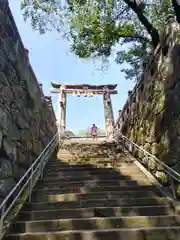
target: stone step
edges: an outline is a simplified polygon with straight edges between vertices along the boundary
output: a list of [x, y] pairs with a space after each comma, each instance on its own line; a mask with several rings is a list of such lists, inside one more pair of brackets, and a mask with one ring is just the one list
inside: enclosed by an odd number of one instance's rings
[[100, 181], [96, 180], [82, 181], [70, 181], [66, 180], [65, 182], [58, 182], [60, 181], [47, 183], [46, 184], [39, 182], [36, 187], [39, 189], [41, 188], [41, 190], [50, 189], [54, 188], [54, 187], [58, 188], [62, 187], [66, 188], [73, 187], [79, 187], [92, 186], [90, 187], [97, 186], [128, 186], [147, 185], [151, 185], [150, 181], [148, 179], [140, 178], [141, 179], [133, 180], [104, 180]]
[[[48, 161], [47, 165], [54, 166], [52, 165], [64, 164], [62, 163], [66, 164], [70, 163], [71, 165], [71, 162], [74, 166], [75, 164], [80, 165], [91, 164], [93, 162], [98, 163], [96, 162], [102, 163], [100, 162], [104, 163], [103, 162], [107, 163], [105, 162], [110, 162], [110, 158], [108, 157], [104, 157], [105, 156], [101, 157], [95, 157], [97, 158], [91, 157], [87, 157], [87, 160], [86, 157], [83, 161], [80, 159], [75, 162], [74, 161], [70, 162], [64, 161], [64, 159], [57, 159]], [[121, 159], [120, 163], [124, 162], [126, 162], [122, 160], [126, 159], [126, 157], [122, 156], [124, 157], [118, 157], [118, 159]]]
[[57, 182], [55, 178], [54, 181], [53, 181], [47, 182], [42, 179], [43, 180], [39, 180], [38, 185], [44, 187], [48, 186], [53, 187], [54, 185], [58, 186], [58, 183], [61, 187], [62, 185], [61, 179], [63, 181], [64, 186], [69, 186], [69, 185], [73, 186], [75, 185], [80, 186], [90, 184], [95, 184], [95, 183], [100, 186], [109, 185], [119, 185], [125, 183], [123, 182], [127, 182], [134, 181], [138, 183], [141, 182], [146, 181], [147, 183], [147, 185], [150, 181], [146, 176], [142, 175], [136, 175], [131, 177], [131, 178], [128, 176], [123, 175], [125, 176], [120, 176], [119, 178], [115, 178], [109, 179], [105, 178], [99, 179], [94, 177], [94, 178], [90, 176], [85, 178], [79, 176], [79, 178], [61, 178], [59, 181], [59, 177]]
[[136, 215], [145, 216], [166, 215], [171, 215], [173, 214], [173, 210], [167, 205], [161, 206], [145, 206], [137, 207], [133, 206], [129, 207], [104, 207], [90, 208], [68, 209], [61, 209], [63, 210], [56, 209], [52, 210], [46, 209], [48, 210], [26, 211], [22, 211], [18, 217], [18, 221], [29, 221], [40, 220], [63, 219], [72, 218], [70, 219], [77, 218], [91, 218], [95, 216], [96, 212], [97, 212], [101, 213], [104, 217], [131, 216], [138, 216]]
[[53, 184], [57, 182], [57, 181], [61, 182], [62, 181], [66, 183], [68, 181], [73, 181], [71, 182], [78, 181], [85, 181], [94, 180], [98, 181], [110, 179], [113, 180], [124, 180], [131, 179], [131, 178], [136, 180], [144, 178], [148, 179], [147, 178], [143, 173], [139, 173], [137, 174], [133, 174], [132, 176], [124, 174], [125, 175], [115, 174], [111, 176], [110, 177], [105, 174], [97, 176], [87, 175], [87, 174], [84, 176], [79, 174], [75, 175], [71, 174], [67, 175], [68, 174], [61, 175], [63, 176], [56, 177], [50, 176], [52, 177], [46, 177], [46, 175], [44, 175], [42, 180], [40, 181], [43, 182], [45, 184], [49, 184], [53, 183]]
[[[117, 169], [112, 167], [113, 161], [112, 164], [110, 163], [107, 165], [100, 166], [96, 164], [84, 164], [87, 166], [82, 166], [74, 165], [70, 164], [66, 166], [58, 165], [60, 166], [46, 166], [45, 170], [47, 171], [50, 170], [58, 169], [58, 171], [77, 171], [89, 171], [106, 172], [110, 170], [113, 171], [113, 170], [116, 171]], [[122, 164], [120, 163], [116, 166], [118, 166], [118, 169], [123, 170], [121, 171], [126, 170], [132, 171], [130, 170], [136, 170], [136, 169], [140, 171], [136, 164], [132, 163], [133, 164]]]
[[81, 161], [83, 161], [84, 162], [89, 159], [105, 158], [109, 158], [109, 154], [107, 153], [100, 153], [90, 152], [88, 151], [82, 154], [82, 152], [75, 151], [71, 153], [58, 153], [58, 159], [65, 161], [69, 161], [71, 160], [78, 161], [76, 160]]
[[99, 207], [115, 207], [136, 206], [152, 206], [165, 205], [169, 204], [169, 202], [167, 198], [163, 197], [154, 197], [152, 198], [122, 198], [106, 200], [107, 199], [96, 199], [86, 200], [66, 202], [64, 201], [41, 202], [35, 203], [25, 203], [24, 208], [26, 211], [43, 210], [61, 209], [78, 208]]
[[69, 159], [74, 158], [77, 156], [73, 153], [65, 152], [67, 153], [63, 152], [65, 153], [58, 153], [58, 158], [61, 159], [65, 160], [69, 158]]
[[74, 193], [85, 193], [96, 192], [100, 192], [109, 191], [107, 192], [116, 191], [122, 192], [129, 191], [154, 191], [161, 192], [157, 189], [156, 191], [154, 186], [150, 185], [151, 186], [146, 185], [142, 186], [138, 185], [136, 186], [130, 186], [126, 187], [116, 186], [97, 186], [93, 187], [89, 186], [80, 188], [74, 187], [73, 186], [68, 188], [62, 186], [61, 188], [56, 188], [56, 185], [54, 188], [46, 190], [43, 190], [36, 188], [33, 190], [33, 193], [37, 192], [40, 194], [46, 194], [44, 195], [51, 194], [57, 194]]
[[[108, 156], [103, 156], [105, 155], [99, 156], [90, 156], [86, 158], [83, 159], [85, 160], [79, 159], [78, 158], [76, 162], [74, 162], [72, 161], [73, 164], [78, 163], [78, 164], [81, 163], [79, 164], [83, 163], [81, 164], [92, 162], [97, 162], [110, 161], [112, 155], [110, 153], [110, 157]], [[113, 155], [118, 159], [119, 159], [120, 162], [124, 162], [128, 159], [131, 159], [131, 157], [127, 155], [123, 154], [118, 154], [118, 157], [117, 155]], [[62, 162], [62, 163], [65, 162], [63, 163], [67, 162], [66, 163], [68, 162], [63, 159], [64, 158], [59, 158], [57, 159], [53, 159], [49, 161], [48, 160], [48, 164], [56, 164]]]
[[59, 164], [58, 162], [56, 163], [48, 163], [45, 168], [45, 171], [52, 170], [66, 169], [68, 168], [72, 170], [73, 169], [87, 169], [85, 168], [92, 169], [96, 167], [96, 166], [92, 164], [78, 164], [64, 163], [62, 164], [59, 160]]
[[87, 151], [83, 152], [77, 151], [68, 152], [58, 153], [58, 159], [67, 160], [72, 160], [70, 159], [79, 160], [85, 160], [89, 158], [93, 159], [102, 158], [109, 158], [109, 156], [108, 152], [103, 152], [105, 153], [99, 152], [94, 152], [97, 150], [92, 150], [94, 151]]
[[[50, 164], [50, 163], [46, 165], [45, 171], [60, 171], [64, 169], [66, 171], [68, 171], [68, 169], [73, 170], [75, 169], [80, 170], [86, 170], [100, 168], [100, 167], [104, 168], [112, 163], [112, 161], [108, 161], [110, 160], [106, 161], [105, 161], [93, 163], [91, 162], [90, 164], [86, 163], [82, 164], [75, 164], [77, 165], [69, 164], [67, 162], [66, 166], [65, 164], [58, 163]], [[116, 165], [118, 168], [123, 167], [128, 167], [133, 165], [133, 163], [128, 163], [130, 164], [125, 163], [121, 163], [117, 162]]]
[[136, 228], [128, 229], [130, 228], [120, 229], [113, 229], [113, 225], [111, 228], [102, 230], [80, 231], [70, 231], [48, 232], [48, 233], [43, 230], [42, 232], [38, 233], [15, 234], [6, 236], [4, 240], [51, 240], [49, 239], [56, 240], [60, 239], [63, 240], [73, 240], [77, 239], [82, 240], [111, 240], [109, 239], [118, 240], [125, 240], [129, 239], [136, 240], [179, 240], [180, 238], [180, 227], [178, 226], [162, 227], [158, 227], [154, 226], [150, 228]]
[[69, 163], [76, 164], [91, 164], [99, 162], [100, 163], [104, 161], [105, 162], [109, 162], [113, 159], [115, 159], [120, 163], [124, 163], [133, 162], [133, 158], [129, 157], [131, 156], [126, 155], [120, 156], [119, 153], [117, 157], [117, 155], [113, 155], [113, 157], [112, 157], [111, 153], [109, 157], [106, 153], [106, 155], [96, 156], [98, 155], [83, 157], [75, 156], [71, 155], [73, 157], [66, 158], [58, 157], [58, 159], [56, 160], [51, 160], [47, 163], [52, 164], [57, 164], [59, 162], [63, 162], [69, 164]]
[[[89, 166], [81, 168], [74, 167], [72, 166], [73, 167], [68, 167], [58, 168], [58, 172], [55, 172], [55, 174], [63, 172], [71, 172], [75, 174], [77, 172], [78, 174], [82, 172], [86, 171], [91, 174], [107, 174], [111, 172], [111, 173], [115, 172], [116, 174], [117, 170], [118, 169], [112, 169], [112, 167], [102, 168], [94, 167], [96, 168], [88, 167]], [[136, 172], [140, 172], [140, 170], [137, 166], [133, 164], [134, 165], [122, 165], [118, 170], [118, 172], [126, 172], [130, 173], [131, 171]], [[45, 168], [45, 170], [49, 175], [54, 174], [54, 172], [48, 171]], [[46, 168], [49, 169], [49, 168], [50, 167]]]
[[117, 229], [122, 228], [141, 228], [152, 227], [175, 226], [179, 226], [180, 216], [174, 215], [170, 215], [166, 216], [162, 215], [163, 216], [137, 216], [129, 217], [131, 216], [113, 217], [107, 217], [109, 218], [99, 217], [88, 218], [64, 219], [47, 220], [31, 221], [16, 221], [16, 223], [12, 224], [11, 229], [11, 233], [34, 233], [46, 231], [47, 232], [51, 231], [52, 232], [58, 231], [79, 230], [87, 230], [104, 229], [108, 229], [112, 227]]
[[[127, 192], [129, 191], [124, 191], [102, 192], [94, 192], [82, 194], [80, 193], [76, 193], [58, 194], [54, 194], [56, 195], [50, 194], [46, 194], [43, 192], [38, 192], [38, 191], [32, 195], [32, 202], [40, 202], [59, 201], [73, 201], [93, 199], [105, 199], [124, 198], [129, 198], [127, 197], [134, 198], [144, 197], [148, 198], [156, 196], [163, 196], [160, 192], [156, 191], [133, 191]], [[49, 189], [49, 192], [53, 191]]]
[[73, 177], [75, 178], [80, 176], [85, 178], [89, 176], [98, 178], [105, 177], [107, 178], [105, 179], [111, 179], [115, 177], [120, 177], [121, 175], [125, 175], [130, 178], [135, 175], [140, 175], [140, 174], [139, 170], [134, 171], [136, 170], [130, 172], [126, 170], [127, 171], [112, 171], [108, 170], [105, 174], [105, 172], [99, 172], [91, 171], [93, 172], [77, 171], [73, 171], [65, 172], [65, 171], [54, 173], [53, 172], [46, 174], [48, 173], [44, 173], [44, 177], [43, 175], [44, 180], [49, 181], [51, 181], [52, 178], [57, 178], [55, 179], [62, 178]]
[[113, 168], [114, 170], [119, 169], [122, 167], [126, 166], [125, 165], [120, 163], [116, 163], [114, 160], [114, 162], [98, 163], [91, 163], [91, 167], [90, 164], [88, 166], [84, 167], [80, 167], [77, 165], [74, 166], [69, 164], [70, 165], [64, 166], [60, 166], [62, 165], [57, 166], [55, 165], [51, 166], [53, 165], [45, 166], [47, 167], [43, 170], [46, 172], [53, 171], [58, 172], [56, 171], [61, 171], [65, 168], [66, 168], [65, 171], [69, 171], [66, 169], [68, 168], [72, 170], [77, 169], [78, 171], [83, 170], [89, 171], [89, 168], [91, 171], [91, 169], [93, 170], [98, 168], [101, 169], [108, 169]]

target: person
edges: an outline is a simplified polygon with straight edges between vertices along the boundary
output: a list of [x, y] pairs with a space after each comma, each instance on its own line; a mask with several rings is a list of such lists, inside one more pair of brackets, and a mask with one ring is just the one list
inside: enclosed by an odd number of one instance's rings
[[97, 127], [94, 123], [91, 128], [91, 133], [92, 139], [95, 139], [97, 136]]

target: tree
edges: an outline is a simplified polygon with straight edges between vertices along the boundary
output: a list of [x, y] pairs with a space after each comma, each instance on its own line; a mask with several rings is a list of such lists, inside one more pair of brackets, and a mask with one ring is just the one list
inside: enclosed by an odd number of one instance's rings
[[[71, 35], [73, 40], [72, 51], [81, 58], [97, 57], [108, 58], [110, 55], [114, 46], [118, 44], [123, 48], [123, 46], [128, 45], [127, 50], [122, 50], [117, 52], [116, 62], [121, 64], [126, 62], [130, 65], [130, 69], [122, 69], [125, 73], [127, 79], [139, 79], [139, 76], [144, 69], [149, 56], [154, 50], [160, 41], [159, 32], [163, 29], [166, 22], [166, 17], [173, 14], [172, 7], [170, 1], [164, 1], [161, 7], [159, 1], [153, 1], [153, 4], [147, 4], [144, 2], [143, 4], [139, 4], [134, 1], [121, 1], [114, 3], [114, 1], [108, 0], [109, 4], [99, 5], [99, 1], [91, 1], [91, 3], [87, 2], [83, 5], [81, 3], [75, 5], [73, 1], [74, 10], [73, 21]], [[89, 5], [92, 6], [90, 9]], [[151, 3], [151, 1], [147, 2]]]
[[79, 132], [75, 135], [80, 136], [90, 136], [90, 133], [88, 128], [83, 130], [77, 131]]
[[[178, 12], [180, 7], [178, 4], [177, 0], [149, 0], [105, 0], [68, 0], [68, 4], [64, 6], [57, 0], [31, 0], [33, 1], [24, 0], [22, 4], [22, 8], [25, 19], [30, 19], [33, 28], [43, 33], [54, 28], [70, 39], [71, 45], [71, 51], [81, 58], [102, 58], [102, 60], [108, 59], [115, 47], [120, 46], [123, 50], [117, 51], [116, 62], [120, 64], [125, 62], [129, 64], [130, 68], [122, 69], [126, 74], [126, 78], [131, 79], [138, 78], [146, 63], [148, 57], [158, 44], [160, 40], [160, 31], [164, 28], [168, 16], [177, 16], [177, 20], [180, 18]], [[128, 47], [128, 51], [122, 48], [127, 45]]]
[[178, 0], [172, 0], [172, 4], [174, 9], [175, 14], [176, 14], [177, 21], [180, 25], [180, 1]]
[[75, 135], [72, 131], [66, 130], [65, 133], [66, 136], [75, 136]]

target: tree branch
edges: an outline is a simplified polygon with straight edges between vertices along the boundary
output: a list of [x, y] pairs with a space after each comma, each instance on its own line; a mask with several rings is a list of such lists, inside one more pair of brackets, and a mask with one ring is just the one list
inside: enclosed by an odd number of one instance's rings
[[118, 20], [118, 19], [124, 12], [128, 10], [129, 7], [124, 8], [118, 15], [117, 13], [116, 17], [111, 21], [113, 22], [117, 20]]
[[119, 34], [119, 37], [125, 38], [138, 39], [146, 42], [150, 42], [148, 38], [138, 35], [130, 35], [132, 36], [128, 35], [130, 36], [123, 34]]
[[[132, 38], [142, 40], [146, 42], [150, 42], [148, 38], [138, 35], [133, 35], [135, 36], [130, 35], [132, 36], [129, 35], [129, 36], [121, 34], [120, 33], [119, 37], [126, 38], [130, 38], [134, 39]], [[116, 21], [117, 19], [118, 21], [118, 19], [123, 13], [129, 9], [129, 5], [128, 7], [124, 8], [121, 12], [117, 14], [113, 20], [110, 22], [112, 23]]]
[[180, 25], [180, 5], [177, 0], [172, 0], [172, 3], [176, 16], [177, 21]]
[[133, 2], [130, 0], [124, 0], [124, 1], [137, 15], [140, 21], [145, 27], [147, 31], [150, 35], [152, 40], [153, 47], [156, 48], [156, 47], [159, 43], [160, 40], [159, 35], [159, 34], [156, 28], [154, 28], [152, 24], [149, 21], [144, 14], [142, 10], [139, 6], [140, 5], [137, 5], [136, 1], [133, 1]]

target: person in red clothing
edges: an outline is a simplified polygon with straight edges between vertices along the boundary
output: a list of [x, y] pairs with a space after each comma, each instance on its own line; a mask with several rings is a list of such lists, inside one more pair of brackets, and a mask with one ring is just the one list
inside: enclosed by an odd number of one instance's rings
[[97, 137], [97, 133], [98, 135], [97, 131], [97, 127], [94, 123], [91, 128], [91, 133], [92, 139], [98, 138]]

